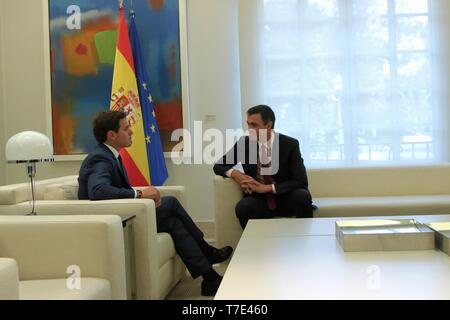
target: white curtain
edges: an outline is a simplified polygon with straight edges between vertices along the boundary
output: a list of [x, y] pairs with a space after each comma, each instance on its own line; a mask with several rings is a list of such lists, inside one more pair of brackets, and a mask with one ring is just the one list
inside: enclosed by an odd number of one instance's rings
[[239, 6], [241, 89], [243, 114], [251, 106], [263, 103], [272, 106], [277, 117], [275, 129], [300, 140], [302, 154], [308, 167], [339, 166], [389, 165], [444, 162], [448, 160], [448, 98], [447, 89], [448, 59], [448, 0], [241, 0]]

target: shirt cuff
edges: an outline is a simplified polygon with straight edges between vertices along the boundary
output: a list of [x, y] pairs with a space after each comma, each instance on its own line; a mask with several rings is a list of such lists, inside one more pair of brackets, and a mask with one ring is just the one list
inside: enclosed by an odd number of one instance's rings
[[272, 190], [275, 195], [276, 193], [275, 185], [274, 184], [270, 185], [272, 186]]
[[230, 178], [231, 178], [231, 175], [234, 170], [235, 169], [229, 169], [229, 170], [225, 172], [225, 175]]
[[136, 189], [133, 189], [133, 190], [135, 194], [134, 198], [136, 199], [137, 197], [137, 193]]

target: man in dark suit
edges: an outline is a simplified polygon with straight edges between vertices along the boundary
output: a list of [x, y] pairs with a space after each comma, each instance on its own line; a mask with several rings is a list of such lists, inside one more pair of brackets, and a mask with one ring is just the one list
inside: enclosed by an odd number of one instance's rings
[[[243, 190], [244, 196], [237, 204], [235, 210], [243, 230], [249, 219], [257, 219], [270, 218], [278, 216], [312, 217], [312, 198], [308, 188], [308, 181], [306, 171], [300, 151], [299, 143], [296, 139], [274, 132], [275, 114], [269, 106], [259, 105], [248, 109], [247, 114], [247, 122], [249, 129], [249, 136], [242, 137], [214, 166], [214, 172], [218, 175], [234, 179]], [[239, 163], [243, 165], [244, 173], [232, 168]]]
[[217, 249], [209, 245], [204, 239], [204, 235], [175, 197], [161, 197], [159, 191], [151, 186], [141, 190], [133, 189], [130, 184], [119, 153], [121, 149], [131, 146], [133, 133], [125, 113], [117, 111], [107, 111], [99, 114], [94, 121], [93, 128], [94, 135], [99, 144], [82, 163], [79, 173], [79, 190], [78, 195], [79, 199], [98, 200], [128, 198], [146, 198], [154, 200], [156, 205], [156, 220], [158, 232], [167, 232], [172, 236], [177, 252], [187, 267], [193, 278], [203, 276], [203, 281], [201, 287], [202, 295], [214, 295], [219, 287], [222, 277], [213, 269], [212, 265], [227, 260], [232, 252], [232, 247]]

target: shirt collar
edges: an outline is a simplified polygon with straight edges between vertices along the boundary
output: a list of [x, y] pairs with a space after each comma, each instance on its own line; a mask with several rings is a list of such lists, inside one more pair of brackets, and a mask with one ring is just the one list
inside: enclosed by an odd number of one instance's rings
[[261, 143], [259, 140], [258, 143], [259, 147], [263, 147], [267, 149], [267, 146], [270, 145], [270, 148], [268, 149], [272, 150], [273, 144], [275, 139], [274, 138], [274, 137], [276, 133], [273, 129], [271, 133], [271, 138], [268, 142], [264, 143]]
[[116, 158], [117, 160], [119, 156], [119, 152], [113, 147], [105, 143], [104, 144], [105, 146], [109, 148]]

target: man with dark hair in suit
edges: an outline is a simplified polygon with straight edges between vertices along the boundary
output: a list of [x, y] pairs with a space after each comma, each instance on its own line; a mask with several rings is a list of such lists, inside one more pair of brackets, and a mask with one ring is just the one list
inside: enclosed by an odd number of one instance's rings
[[127, 198], [146, 198], [154, 200], [156, 205], [157, 232], [166, 232], [170, 234], [174, 242], [176, 250], [187, 267], [193, 278], [203, 276], [203, 281], [201, 287], [202, 295], [215, 295], [222, 278], [213, 268], [213, 264], [225, 261], [230, 257], [233, 249], [228, 246], [221, 249], [217, 249], [209, 245], [204, 239], [204, 235], [175, 197], [161, 197], [159, 191], [151, 186], [141, 190], [133, 189], [130, 184], [119, 153], [121, 149], [131, 146], [133, 133], [125, 113], [118, 111], [107, 111], [99, 114], [93, 122], [93, 133], [99, 144], [82, 163], [79, 173], [79, 188], [78, 195], [79, 199], [99, 200]]
[[[306, 171], [300, 151], [299, 142], [295, 139], [274, 131], [275, 115], [271, 108], [265, 105], [259, 105], [248, 109], [247, 114], [247, 122], [249, 130], [249, 136], [242, 137], [214, 166], [214, 172], [218, 175], [234, 179], [243, 190], [244, 196], [237, 204], [235, 210], [243, 230], [249, 219], [258, 219], [271, 218], [280, 216], [312, 217], [312, 198], [308, 188], [308, 181]], [[233, 168], [237, 163], [242, 163], [244, 173]]]

